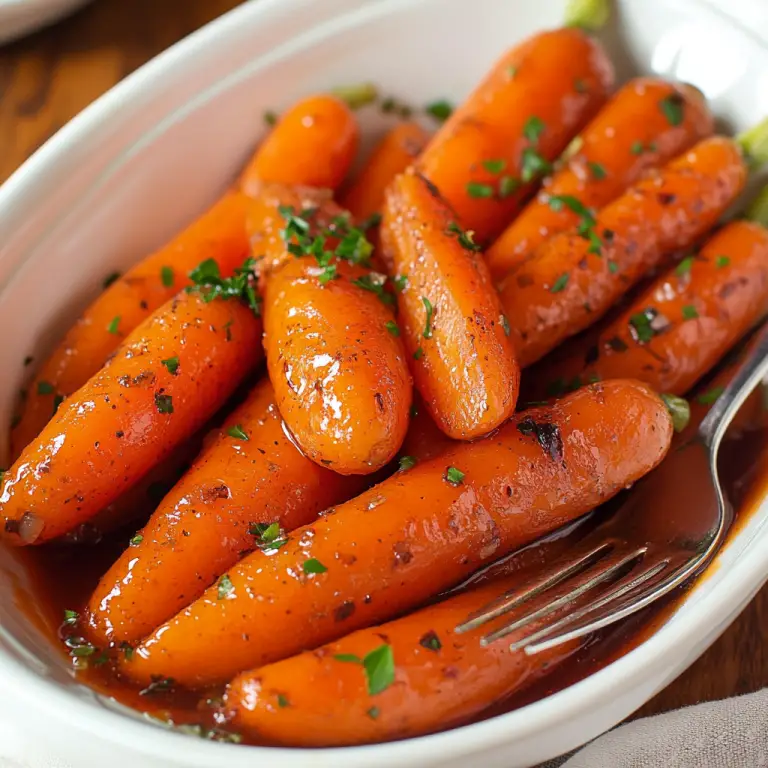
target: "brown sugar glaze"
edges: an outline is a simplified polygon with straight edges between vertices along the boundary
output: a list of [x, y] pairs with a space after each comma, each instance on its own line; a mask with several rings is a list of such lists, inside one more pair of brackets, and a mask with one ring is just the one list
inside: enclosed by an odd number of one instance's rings
[[[65, 609], [79, 610], [86, 602], [101, 575], [128, 544], [132, 530], [111, 536], [95, 544], [49, 546], [15, 551], [14, 556], [20, 565], [15, 587], [16, 607], [66, 654], [62, 633], [77, 633], [76, 629], [61, 627]], [[683, 594], [679, 591], [660, 606], [645, 610], [626, 621], [595, 636], [576, 654], [525, 689], [512, 692], [504, 701], [497, 702], [473, 719], [481, 720], [509, 711], [557, 692], [602, 668], [641, 643], [666, 620]], [[216, 728], [216, 704], [223, 691], [222, 687], [208, 691], [158, 690], [147, 694], [115, 675], [110, 662], [98, 664], [98, 654], [93, 654], [84, 667], [72, 671], [79, 681], [124, 704], [167, 723], [201, 725], [204, 735], [212, 736], [208, 729]], [[730, 536], [758, 509], [768, 482], [768, 427], [731, 438], [722, 449], [721, 472], [727, 494], [737, 512]], [[542, 566], [556, 559], [614, 509], [618, 499], [573, 524], [495, 565], [494, 572], [510, 573]], [[488, 576], [482, 572], [469, 580], [470, 584], [484, 580]]]

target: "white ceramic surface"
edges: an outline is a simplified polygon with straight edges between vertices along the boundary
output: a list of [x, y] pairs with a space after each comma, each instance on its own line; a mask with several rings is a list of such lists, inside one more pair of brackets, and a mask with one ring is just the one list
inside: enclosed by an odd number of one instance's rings
[[[503, 49], [534, 31], [559, 23], [564, 0], [258, 0], [244, 5], [178, 45], [123, 82], [64, 128], [0, 189], [0, 372], [0, 423], [4, 434], [29, 350], [45, 351], [113, 269], [124, 268], [203, 209], [226, 185], [259, 137], [264, 110], [284, 107], [296, 97], [329, 86], [363, 80], [377, 81], [383, 91], [420, 105], [439, 97], [461, 98]], [[367, 766], [468, 766], [524, 768], [586, 742], [630, 714], [696, 659], [747, 603], [768, 576], [768, 528], [755, 516], [732, 538], [707, 577], [688, 596], [665, 626], [637, 649], [589, 679], [514, 713], [442, 734], [392, 744], [344, 750], [303, 751], [248, 748], [202, 742], [159, 729], [117, 709], [72, 681], [65, 665], [15, 607], [28, 599], [23, 571], [8, 552], [0, 553], [0, 722], [18, 724], [18, 736], [79, 768], [109, 766], [242, 768], [254, 766], [360, 768]], [[623, 76], [643, 70], [687, 79], [706, 91], [725, 124], [740, 130], [768, 114], [768, 48], [754, 31], [768, 22], [764, 0], [729, 0], [728, 10], [746, 21], [740, 26], [706, 0], [617, 0], [616, 20], [604, 36]], [[373, 109], [362, 116], [369, 137], [381, 130], [385, 119]]]
[[0, 44], [8, 42], [55, 22], [86, 4], [89, 0], [0, 0]]

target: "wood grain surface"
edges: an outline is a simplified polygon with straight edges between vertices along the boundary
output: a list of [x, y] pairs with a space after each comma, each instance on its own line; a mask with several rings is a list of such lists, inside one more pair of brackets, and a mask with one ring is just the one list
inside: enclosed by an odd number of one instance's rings
[[[0, 181], [4, 180], [46, 139], [98, 96], [143, 63], [210, 20], [239, 4], [236, 0], [95, 0], [93, 4], [58, 25], [0, 49]], [[650, 714], [699, 702], [750, 692], [768, 684], [768, 645], [764, 640], [764, 633], [768, 633], [768, 589], [764, 589], [715, 645], [681, 677], [641, 710], [640, 714]]]

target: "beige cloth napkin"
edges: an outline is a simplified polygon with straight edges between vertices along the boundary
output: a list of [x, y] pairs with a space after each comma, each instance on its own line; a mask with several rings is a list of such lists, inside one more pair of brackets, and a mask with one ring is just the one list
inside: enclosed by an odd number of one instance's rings
[[547, 763], [539, 768], [768, 768], [768, 688], [752, 694], [698, 705], [656, 716], [637, 720], [614, 729], [571, 755]]

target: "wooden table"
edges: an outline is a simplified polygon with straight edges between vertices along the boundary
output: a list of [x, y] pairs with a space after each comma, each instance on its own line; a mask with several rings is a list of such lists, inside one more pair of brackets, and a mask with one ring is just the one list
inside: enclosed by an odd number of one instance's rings
[[[0, 182], [4, 179], [45, 140], [94, 99], [147, 60], [213, 18], [239, 4], [238, 0], [96, 0], [93, 4], [57, 26], [0, 50]], [[768, 631], [768, 588], [763, 590], [713, 648], [679, 679], [643, 708], [640, 714], [649, 714], [699, 702], [754, 691], [768, 684], [768, 644], [763, 641], [763, 633]]]

